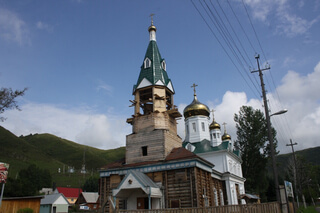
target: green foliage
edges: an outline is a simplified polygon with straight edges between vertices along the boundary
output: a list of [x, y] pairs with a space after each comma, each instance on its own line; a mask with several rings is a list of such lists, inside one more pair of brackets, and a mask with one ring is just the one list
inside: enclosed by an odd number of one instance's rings
[[[259, 110], [255, 110], [251, 107], [247, 106], [241, 106], [239, 113], [234, 115], [234, 120], [236, 123], [237, 135], [237, 139], [235, 142], [235, 146], [240, 150], [243, 163], [242, 162], [242, 167], [243, 175], [246, 179], [245, 186], [247, 192], [252, 193], [259, 194], [263, 200], [265, 200], [268, 187], [267, 170], [266, 168], [268, 160], [270, 150], [268, 144], [268, 133], [266, 120], [263, 113]], [[274, 141], [276, 145], [275, 133], [277, 133], [273, 129]]]
[[[74, 142], [66, 140], [50, 134], [36, 134], [23, 137], [19, 137], [26, 141], [30, 144], [37, 147], [40, 151], [53, 158], [59, 161], [68, 166], [72, 166], [76, 169], [80, 169], [83, 163], [83, 157], [85, 153], [85, 161], [86, 167], [88, 171], [94, 170], [95, 171], [105, 165], [124, 156], [125, 148], [120, 148], [113, 150], [102, 150], [95, 148], [83, 145], [78, 144]], [[113, 151], [116, 155], [112, 155]]]
[[38, 168], [36, 165], [32, 164], [27, 169], [23, 169], [19, 172], [19, 176], [17, 179], [9, 178], [6, 185], [5, 195], [9, 197], [26, 196], [30, 196], [37, 195], [39, 190], [43, 188], [46, 188], [51, 187], [52, 183], [52, 179], [49, 171], [47, 170]]
[[[12, 184], [20, 181], [17, 178], [20, 171], [33, 164], [42, 169], [48, 170], [53, 180], [58, 186], [69, 187], [82, 187], [88, 177], [93, 175], [97, 175], [100, 168], [107, 164], [115, 161], [124, 158], [125, 154], [125, 147], [109, 150], [102, 150], [87, 146], [82, 145], [48, 134], [37, 134], [17, 137], [9, 131], [0, 126], [0, 148], [1, 146], [0, 162], [10, 163], [9, 173], [8, 174]], [[86, 168], [88, 173], [85, 175], [79, 173], [83, 160], [84, 149], [85, 151]], [[68, 166], [71, 166], [75, 168], [75, 173], [67, 173]], [[11, 187], [16, 189], [18, 195], [19, 193], [19, 184]], [[59, 167], [61, 172], [59, 174], [58, 172]], [[6, 183], [6, 192], [8, 188]]]
[[84, 190], [82, 191], [89, 192], [98, 192], [99, 190], [99, 177], [94, 177], [92, 176], [86, 180], [82, 188]]
[[317, 213], [317, 211], [314, 206], [310, 206], [306, 208], [305, 209], [302, 205], [298, 210], [299, 213]]
[[[16, 98], [20, 96], [23, 96], [27, 88], [26, 88], [22, 90], [16, 90], [14, 91], [10, 88], [1, 88], [0, 91], [0, 114], [2, 114], [5, 110], [14, 108], [19, 110], [19, 108], [17, 104]], [[4, 117], [0, 117], [0, 121], [4, 121], [5, 119]]]
[[23, 208], [25, 209], [20, 209], [16, 212], [19, 213], [33, 213], [34, 212], [33, 209], [29, 208]]

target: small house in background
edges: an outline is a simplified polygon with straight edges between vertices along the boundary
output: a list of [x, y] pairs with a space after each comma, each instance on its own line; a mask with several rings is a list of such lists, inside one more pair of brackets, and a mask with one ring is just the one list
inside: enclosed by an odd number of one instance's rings
[[46, 195], [51, 194], [53, 193], [53, 189], [51, 188], [42, 188], [43, 189], [39, 190], [39, 193], [42, 194]]
[[76, 202], [80, 207], [80, 208], [94, 210], [99, 208], [99, 196], [98, 192], [82, 192], [78, 198]]
[[61, 193], [54, 193], [56, 194], [45, 195], [45, 197], [41, 200], [40, 207], [40, 213], [67, 213], [68, 211], [69, 204], [68, 201], [65, 196]]
[[29, 208], [33, 210], [33, 213], [39, 213], [40, 209], [40, 200], [44, 197], [42, 196], [29, 196], [27, 197], [19, 197], [3, 198], [2, 203], [0, 207], [0, 213], [15, 213], [19, 210], [22, 209]]
[[55, 193], [62, 193], [67, 199], [70, 205], [76, 204], [75, 203], [76, 201], [79, 196], [82, 192], [82, 189], [81, 188], [77, 188], [61, 187], [57, 187], [54, 192]]

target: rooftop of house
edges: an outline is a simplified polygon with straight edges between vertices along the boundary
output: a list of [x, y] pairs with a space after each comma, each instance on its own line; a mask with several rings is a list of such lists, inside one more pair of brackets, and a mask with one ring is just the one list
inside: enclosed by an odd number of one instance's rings
[[82, 192], [82, 195], [86, 202], [89, 203], [97, 203], [98, 201], [99, 196], [98, 192]]
[[64, 195], [61, 193], [55, 193], [53, 194], [45, 195], [45, 196], [42, 200], [41, 198], [41, 203], [39, 204], [43, 205], [50, 204], [54, 204], [55, 201], [62, 196], [65, 200], [67, 205], [68, 203], [68, 202]]
[[61, 187], [57, 187], [56, 190], [57, 192], [61, 193], [67, 198], [76, 198], [82, 193], [82, 189], [81, 188], [77, 188]]

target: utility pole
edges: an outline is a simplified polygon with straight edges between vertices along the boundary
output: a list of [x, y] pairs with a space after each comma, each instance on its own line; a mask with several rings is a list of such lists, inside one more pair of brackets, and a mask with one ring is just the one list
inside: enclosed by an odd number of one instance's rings
[[296, 167], [297, 169], [296, 160], [294, 149], [294, 147], [292, 146], [297, 145], [297, 143], [293, 143], [291, 138], [290, 140], [290, 144], [286, 144], [286, 146], [291, 146], [293, 155], [294, 165], [294, 171], [293, 169], [294, 175], [294, 188], [296, 189], [294, 189], [296, 193], [296, 198], [298, 207], [299, 209], [299, 201], [297, 187], [297, 174]]
[[265, 86], [263, 79], [263, 75], [262, 71], [269, 70], [270, 68], [271, 67], [267, 67], [263, 69], [260, 69], [259, 60], [259, 54], [254, 58], [257, 60], [258, 70], [252, 71], [250, 73], [259, 72], [259, 75], [261, 83], [262, 93], [265, 111], [266, 119], [267, 123], [268, 135], [268, 140], [269, 140], [272, 163], [274, 180], [276, 191], [276, 197], [277, 201], [281, 204], [279, 189], [278, 173], [277, 171], [275, 155], [274, 143], [273, 138], [270, 120], [269, 110], [268, 107], [266, 95]]

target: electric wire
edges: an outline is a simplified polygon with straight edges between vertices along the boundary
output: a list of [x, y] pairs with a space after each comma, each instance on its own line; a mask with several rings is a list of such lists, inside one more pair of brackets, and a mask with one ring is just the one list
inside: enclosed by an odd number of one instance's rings
[[[251, 47], [254, 53], [257, 54], [257, 52], [249, 38], [249, 37], [246, 32], [238, 17], [235, 12], [232, 6], [229, 1], [230, 0], [227, 0], [227, 2], [229, 6], [230, 10], [231, 8], [232, 13], [237, 21], [237, 22], [241, 29], [247, 40], [247, 41]], [[259, 85], [258, 81], [256, 76], [254, 76], [254, 78], [257, 84]]]
[[256, 97], [256, 94], [248, 82], [244, 77], [242, 73], [237, 66], [228, 52], [222, 44], [215, 33], [214, 32], [213, 30], [204, 17], [198, 8], [193, 1], [194, 0], [191, 0], [191, 2], [207, 26], [222, 48], [223, 50], [226, 54], [232, 63], [235, 67], [236, 69], [244, 80], [248, 86], [252, 91], [252, 92]]
[[[219, 1], [220, 0], [216, 0], [218, 4], [220, 9], [222, 12], [224, 16], [224, 17], [228, 23], [234, 35], [237, 39], [237, 40], [240, 45], [242, 50], [245, 54], [251, 66], [252, 67], [253, 67], [253, 63], [252, 65], [249, 55], [248, 57], [248, 54], [239, 38], [239, 36], [237, 36], [237, 34], [234, 29], [229, 19]], [[213, 0], [211, 0], [211, 4], [213, 4], [212, 1]]]
[[[250, 80], [253, 85], [258, 92], [259, 94], [259, 89], [258, 89], [256, 84], [252, 81], [252, 78], [246, 70], [246, 68], [242, 62], [243, 59], [243, 61], [246, 63], [247, 67], [250, 67], [249, 63], [247, 61], [244, 57], [230, 33], [221, 17], [220, 17], [219, 13], [216, 8], [212, 3], [212, 1], [210, 2], [212, 7], [213, 7], [217, 15], [216, 17], [208, 5], [205, 0], [204, 0], [204, 4], [205, 3], [213, 18], [214, 18], [217, 25], [214, 22], [214, 24], [219, 31], [221, 36], [222, 36], [231, 51], [236, 58], [238, 62], [244, 71], [244, 72]], [[242, 59], [241, 61], [240, 56], [239, 58], [238, 54], [240, 55]], [[220, 23], [218, 19], [218, 17], [220, 19]]]
[[243, 0], [242, 1], [242, 3], [244, 7], [249, 20], [252, 28], [254, 32], [256, 38], [258, 42], [260, 48], [265, 59], [266, 62], [267, 60], [267, 59], [262, 47], [260, 40], [257, 35], [256, 31], [250, 17], [246, 6]]
[[[258, 84], [260, 88], [260, 86], [257, 80], [257, 75], [252, 75], [254, 76], [255, 84], [252, 79], [246, 70], [246, 66], [248, 67], [252, 66], [253, 68], [251, 61], [248, 56], [247, 52], [239, 38], [238, 33], [236, 33], [229, 19], [219, 1], [220, 0], [216, 0], [220, 10], [225, 18], [221, 17], [217, 7], [213, 4], [212, 0], [210, 0], [210, 5], [204, 0], [203, 1], [199, 0], [199, 2], [205, 14], [203, 14], [194, 2], [195, 1], [191, 0], [193, 6], [197, 11], [221, 47], [243, 79], [253, 93], [261, 103], [261, 92], [257, 87]], [[287, 120], [286, 120], [286, 125], [282, 124], [284, 119], [286, 119], [285, 114], [284, 117], [280, 115], [277, 119], [273, 119], [276, 126], [277, 126], [279, 139], [280, 137], [279, 143], [286, 142], [285, 138], [290, 134], [292, 139], [291, 131]], [[270, 108], [275, 109], [280, 107], [273, 105], [276, 103], [281, 105], [281, 99], [278, 92], [273, 79], [272, 72], [268, 72], [270, 73], [266, 79], [267, 84], [267, 90], [271, 91], [274, 90], [278, 100], [274, 99], [268, 101]], [[262, 47], [262, 45], [249, 14], [248, 10], [243, 0], [242, 0], [242, 4], [247, 16], [256, 39], [266, 63], [268, 63], [265, 52]], [[257, 53], [255, 48], [238, 17], [235, 11], [229, 1], [230, 0], [226, 0], [234, 16], [253, 51], [253, 52]], [[252, 87], [252, 85], [254, 86], [259, 95], [256, 94]], [[252, 84], [251, 86], [246, 79], [249, 78]], [[213, 24], [216, 30], [213, 30], [211, 23]], [[270, 76], [272, 84], [269, 80], [269, 76]], [[287, 127], [286, 131], [283, 127]], [[244, 72], [247, 78], [242, 73]], [[209, 23], [207, 20], [209, 16]], [[229, 25], [227, 27], [226, 21]], [[228, 30], [231, 29], [232, 33]], [[218, 35], [214, 32], [217, 31]], [[282, 110], [284, 108], [281, 106]]]
[[[221, 23], [219, 23], [218, 19], [214, 14], [208, 5], [204, 0], [205, 5], [206, 3], [207, 10], [200, 0], [199, 1], [203, 9], [207, 14], [207, 15], [218, 31], [220, 35], [228, 47], [230, 51], [234, 56], [236, 60], [243, 69], [246, 70], [234, 47], [233, 46], [230, 41], [231, 39], [228, 38], [228, 35], [230, 35], [230, 33], [224, 31], [226, 30], [223, 28]], [[244, 71], [244, 72], [250, 80], [258, 93], [259, 95], [259, 90], [253, 82], [250, 76], [247, 72]], [[220, 41], [219, 42], [222, 46], [222, 42]], [[217, 35], [216, 37], [215, 35], [216, 39], [218, 39]], [[238, 51], [240, 50], [237, 47]], [[238, 70], [240, 69], [238, 68], [237, 68]], [[248, 85], [249, 87], [251, 86], [249, 85]], [[200, 12], [199, 9], [198, 11]], [[213, 20], [212, 18], [213, 16]], [[243, 78], [243, 75], [242, 76]]]

